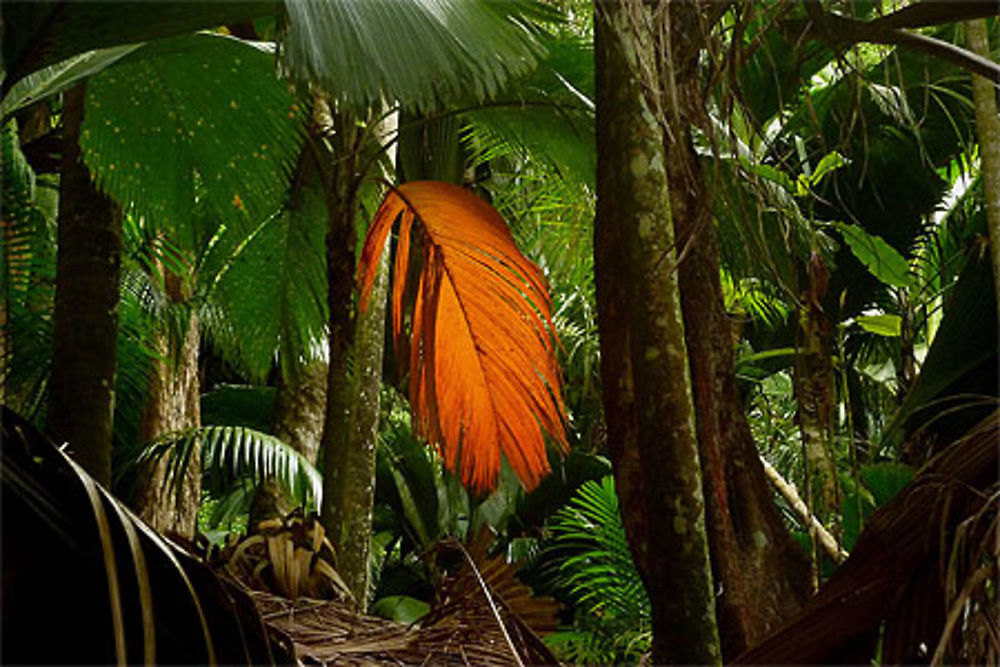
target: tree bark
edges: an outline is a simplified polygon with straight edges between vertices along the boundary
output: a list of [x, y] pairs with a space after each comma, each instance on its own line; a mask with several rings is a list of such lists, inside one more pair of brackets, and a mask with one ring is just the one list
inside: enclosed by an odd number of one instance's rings
[[[346, 545], [344, 508], [339, 504], [339, 489], [351, 482], [351, 475], [347, 465], [350, 430], [350, 385], [348, 375], [348, 360], [353, 340], [353, 293], [355, 266], [357, 196], [358, 180], [354, 174], [357, 161], [356, 146], [358, 130], [347, 115], [331, 111], [324, 101], [317, 99], [316, 104], [320, 114], [319, 126], [332, 128], [333, 151], [320, 160], [325, 170], [325, 188], [328, 214], [327, 245], [329, 325], [328, 339], [329, 357], [326, 410], [323, 435], [324, 458], [322, 471], [324, 480], [321, 519], [339, 556]], [[323, 142], [321, 132], [314, 133], [314, 141]]]
[[65, 93], [63, 110], [64, 142], [58, 224], [57, 272], [53, 318], [53, 349], [48, 416], [48, 433], [57, 443], [70, 442], [70, 452], [95, 479], [106, 486], [110, 486], [119, 289], [123, 235], [119, 208], [106, 196], [97, 191], [81, 158], [78, 141], [84, 114], [85, 84], [79, 84]]
[[[680, 262], [679, 277], [696, 412], [700, 458], [705, 488], [709, 542], [717, 591], [717, 610], [724, 657], [737, 655], [776, 628], [786, 618], [797, 611], [808, 594], [808, 562], [798, 545], [793, 541], [774, 502], [747, 421], [736, 378], [730, 319], [725, 311], [720, 275], [716, 233], [701, 169], [689, 143], [670, 144], [667, 155], [671, 182], [671, 208], [684, 259]], [[673, 136], [688, 138], [686, 128], [673, 127]], [[696, 85], [683, 85], [685, 95], [696, 95]]]
[[[394, 128], [376, 127], [372, 137], [365, 137], [347, 114], [333, 113], [330, 117], [339, 137], [335, 152], [338, 158], [328, 180], [328, 206], [330, 223], [327, 240], [330, 299], [330, 361], [324, 437], [324, 491], [321, 518], [329, 533], [338, 555], [338, 571], [352, 592], [359, 609], [364, 610], [367, 604], [369, 558], [371, 543], [371, 524], [374, 498], [375, 457], [379, 411], [379, 393], [381, 382], [388, 266], [386, 254], [371, 302], [367, 310], [352, 319], [356, 237], [357, 191], [361, 180], [360, 166], [370, 162], [367, 148], [380, 152], [384, 134]], [[349, 378], [347, 359], [353, 347], [354, 372]]]
[[[993, 268], [994, 284], [997, 296], [998, 310], [998, 320], [1000, 320], [1000, 116], [997, 111], [996, 94], [997, 82], [975, 74], [972, 77], [973, 96], [976, 113], [976, 127], [980, 152], [981, 168], [986, 205], [986, 216]], [[990, 51], [986, 19], [966, 22], [966, 36], [969, 49], [985, 58], [990, 58]]]
[[[154, 362], [148, 402], [141, 417], [140, 432], [144, 442], [151, 442], [168, 433], [200, 427], [200, 381], [198, 373], [200, 337], [197, 318], [192, 312], [182, 339], [177, 341], [164, 332], [158, 333], [156, 338], [161, 358]], [[136, 507], [139, 516], [161, 533], [172, 533], [188, 539], [194, 538], [201, 497], [201, 467], [200, 444], [196, 440], [178, 487], [176, 478], [167, 479], [167, 469], [170, 462], [166, 456], [140, 470]], [[165, 270], [164, 280], [168, 297], [174, 304], [184, 300], [180, 278]], [[156, 262], [157, 270], [164, 271], [162, 264]]]
[[652, 606], [653, 663], [709, 664], [721, 661], [709, 558], [694, 411], [681, 310], [663, 133], [656, 114], [657, 89], [654, 9], [639, 2], [601, 2], [595, 8], [598, 168], [595, 231], [595, 265], [603, 385], [609, 440], [625, 523]]
[[791, 537], [774, 502], [746, 417], [736, 378], [731, 321], [725, 309], [720, 274], [718, 243], [708, 188], [690, 133], [691, 127], [705, 127], [704, 98], [696, 72], [706, 24], [710, 26], [718, 6], [684, 3], [671, 5], [664, 16], [666, 43], [658, 51], [666, 57], [659, 64], [666, 130], [664, 137], [671, 210], [680, 253], [679, 280], [688, 355], [691, 372], [713, 578], [716, 585], [716, 607], [723, 657], [728, 660], [768, 634], [799, 609], [808, 594], [809, 561]]

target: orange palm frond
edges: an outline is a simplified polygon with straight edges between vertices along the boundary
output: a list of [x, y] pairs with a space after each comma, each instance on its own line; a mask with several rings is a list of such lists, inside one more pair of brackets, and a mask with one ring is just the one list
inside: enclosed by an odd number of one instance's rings
[[520, 253], [503, 218], [491, 207], [466, 189], [440, 182], [411, 182], [389, 192], [368, 231], [360, 261], [361, 307], [366, 308], [385, 243], [394, 222], [401, 217], [400, 240], [394, 268], [393, 329], [398, 348], [403, 335], [402, 303], [406, 287], [411, 229], [415, 221], [423, 234], [421, 248], [423, 263], [413, 309], [410, 349], [410, 402], [415, 414], [415, 431], [438, 446], [449, 469], [459, 466], [466, 484], [481, 490], [496, 487], [502, 452], [527, 490], [535, 487], [549, 470], [544, 433], [565, 451], [564, 408], [554, 346], [558, 343], [551, 317], [551, 301], [542, 271]]

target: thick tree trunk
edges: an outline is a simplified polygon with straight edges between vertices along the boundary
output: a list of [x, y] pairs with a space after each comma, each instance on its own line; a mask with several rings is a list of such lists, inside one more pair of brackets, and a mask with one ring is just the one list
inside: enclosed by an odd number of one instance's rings
[[655, 21], [651, 7], [637, 2], [601, 2], [595, 6], [598, 165], [595, 231], [595, 268], [602, 353], [602, 378], [609, 438], [625, 523], [652, 606], [654, 663], [708, 664], [720, 661], [694, 413], [678, 286], [676, 257], [662, 133], [655, 111], [656, 68]]
[[667, 25], [661, 33], [665, 43], [658, 51], [666, 57], [658, 64], [666, 127], [664, 135], [671, 210], [681, 258], [678, 270], [688, 356], [690, 362], [711, 561], [716, 590], [716, 608], [723, 655], [728, 660], [759, 640], [798, 610], [808, 594], [809, 562], [790, 535], [775, 504], [749, 428], [736, 379], [731, 321], [725, 309], [720, 275], [718, 241], [704, 175], [692, 142], [689, 128], [708, 125], [703, 117], [704, 100], [696, 70], [704, 33], [719, 7], [685, 2], [673, 5], [662, 16]]
[[[985, 195], [987, 224], [993, 265], [994, 283], [997, 295], [998, 311], [998, 318], [1000, 318], [1000, 116], [997, 109], [996, 96], [996, 82], [992, 82], [985, 77], [972, 75], [973, 96], [976, 112], [976, 125], [981, 163], [981, 171]], [[967, 43], [970, 50], [987, 58], [991, 58], [986, 18], [965, 23]]]
[[[151, 442], [168, 433], [200, 427], [200, 382], [198, 370], [200, 338], [197, 317], [192, 313], [182, 341], [171, 340], [165, 332], [156, 335], [161, 359], [154, 362], [148, 401], [141, 418], [140, 431], [144, 442]], [[196, 440], [178, 488], [178, 480], [172, 477], [166, 481], [169, 459], [165, 457], [153, 464], [149, 464], [141, 471], [135, 505], [138, 515], [161, 533], [173, 533], [188, 539], [194, 538], [201, 491], [201, 466], [200, 445]], [[165, 279], [168, 296], [174, 302], [182, 299], [180, 279], [167, 271]]]
[[[808, 594], [808, 560], [793, 541], [774, 502], [746, 418], [736, 379], [730, 320], [724, 308], [716, 234], [702, 172], [684, 127], [674, 127], [671, 132], [678, 142], [668, 142], [668, 170], [671, 186], [671, 208], [680, 246], [685, 254], [679, 268], [680, 287], [695, 403], [700, 458], [705, 489], [707, 525], [717, 595], [716, 602], [724, 657], [736, 656], [770, 632], [798, 610]], [[681, 87], [685, 97], [697, 95], [697, 86], [692, 82]]]
[[292, 379], [279, 378], [273, 426], [275, 435], [304, 456], [312, 463], [316, 465], [323, 429], [328, 372], [328, 363], [323, 360], [316, 360], [298, 370], [297, 374]]
[[81, 158], [78, 141], [84, 114], [85, 84], [78, 84], [64, 95], [63, 119], [65, 144], [61, 175], [56, 289], [53, 317], [53, 349], [48, 416], [48, 433], [57, 443], [70, 442], [69, 451], [94, 478], [106, 486], [110, 485], [120, 270], [123, 234], [119, 209], [110, 199], [97, 191]]

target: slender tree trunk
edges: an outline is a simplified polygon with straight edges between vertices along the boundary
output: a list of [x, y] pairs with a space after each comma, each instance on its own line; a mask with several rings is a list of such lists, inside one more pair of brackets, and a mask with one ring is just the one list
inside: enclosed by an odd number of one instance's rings
[[[141, 418], [140, 431], [144, 442], [150, 442], [168, 433], [200, 427], [200, 381], [198, 371], [200, 338], [197, 317], [191, 313], [182, 340], [174, 340], [166, 333], [156, 334], [161, 359], [154, 362], [148, 401]], [[163, 533], [172, 533], [191, 540], [195, 535], [201, 488], [201, 467], [200, 444], [196, 441], [187, 464], [183, 471], [179, 490], [175, 478], [166, 479], [169, 459], [165, 457], [153, 464], [149, 464], [141, 471], [136, 502], [137, 513], [154, 528]], [[176, 303], [184, 299], [180, 279], [167, 270], [164, 277], [168, 298]], [[164, 271], [158, 262], [157, 270]]]
[[81, 158], [78, 141], [84, 114], [85, 84], [78, 84], [64, 95], [63, 119], [65, 144], [61, 175], [56, 289], [53, 317], [53, 349], [48, 416], [48, 432], [58, 443], [69, 442], [71, 453], [94, 478], [106, 486], [110, 485], [120, 270], [123, 234], [119, 209], [110, 199], [97, 191]]
[[[331, 174], [328, 201], [330, 224], [328, 235], [328, 272], [330, 284], [330, 361], [324, 440], [324, 494], [321, 517], [330, 534], [338, 555], [338, 570], [352, 592], [360, 609], [366, 608], [374, 489], [375, 461], [384, 340], [385, 302], [387, 291], [387, 254], [369, 308], [352, 322], [353, 294], [355, 267], [355, 220], [357, 212], [357, 191], [361, 176], [359, 169], [371, 156], [363, 144], [365, 139], [348, 115], [334, 113], [331, 119], [341, 138], [336, 149], [338, 161]], [[371, 149], [381, 151], [381, 136], [394, 128], [395, 117], [391, 115], [392, 127], [375, 128]], [[348, 376], [347, 357], [353, 348], [354, 373]]]
[[[602, 349], [602, 372], [609, 434], [626, 524], [652, 604], [653, 636], [653, 663], [714, 664], [721, 660], [709, 557], [694, 411], [681, 310], [663, 137], [656, 110], [656, 22], [652, 8], [640, 2], [601, 2], [595, 6], [598, 165], [595, 231], [595, 270], [598, 295], [598, 319]], [[633, 487], [637, 476], [642, 488]]]
[[358, 130], [349, 115], [331, 111], [324, 101], [317, 99], [316, 104], [320, 115], [319, 126], [332, 128], [333, 153], [326, 158], [324, 168], [328, 168], [325, 186], [328, 216], [327, 249], [329, 324], [328, 340], [329, 350], [329, 364], [327, 388], [327, 401], [323, 437], [324, 456], [323, 469], [324, 484], [321, 518], [340, 557], [344, 547], [353, 548], [346, 540], [344, 507], [340, 503], [340, 490], [352, 481], [352, 471], [348, 468], [350, 428], [350, 385], [348, 375], [348, 360], [353, 341], [353, 293], [355, 266], [357, 195], [358, 182], [354, 172], [357, 159]]
[[338, 555], [338, 570], [352, 592], [360, 609], [366, 609], [367, 605], [375, 482], [376, 447], [380, 409], [380, 396], [385, 326], [386, 301], [388, 294], [388, 252], [383, 254], [367, 311], [358, 314], [354, 350], [354, 370], [351, 386], [350, 428], [343, 468], [349, 474], [341, 474], [336, 477], [335, 498], [341, 510], [341, 540]]
[[825, 314], [813, 299], [805, 299], [799, 310], [794, 382], [798, 408], [797, 417], [802, 438], [804, 458], [807, 502], [814, 514], [824, 519], [837, 508], [836, 478], [831, 449], [831, 438], [833, 431], [833, 414], [835, 395], [835, 381], [832, 365], [832, 328]]
[[[998, 318], [1000, 318], [1000, 119], [998, 115], [996, 99], [998, 84], [978, 75], [972, 75], [973, 96], [976, 112], [976, 127], [980, 152], [981, 168], [986, 204], [986, 214], [998, 308]], [[966, 23], [967, 44], [972, 51], [989, 59], [991, 57], [986, 18]]]
[[704, 116], [704, 96], [696, 73], [705, 32], [718, 14], [715, 4], [674, 3], [662, 15], [660, 81], [663, 103], [664, 138], [671, 210], [680, 253], [679, 282], [695, 407], [700, 461], [705, 492], [707, 530], [716, 592], [716, 607], [723, 658], [732, 658], [768, 634], [799, 609], [808, 593], [809, 562], [791, 537], [774, 502], [747, 420], [735, 375], [732, 323], [725, 309], [720, 275], [718, 241], [705, 176], [691, 140], [690, 128], [708, 125]]

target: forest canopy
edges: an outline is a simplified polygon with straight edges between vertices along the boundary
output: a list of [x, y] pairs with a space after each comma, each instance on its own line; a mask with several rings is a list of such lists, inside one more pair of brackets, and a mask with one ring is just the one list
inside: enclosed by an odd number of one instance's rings
[[204, 3], [6, 2], [2, 5], [0, 345], [3, 461], [3, 661], [60, 663], [417, 662], [468, 664], [895, 664], [905, 662], [995, 664], [1000, 658], [998, 617], [1000, 377], [1000, 23], [995, 2], [770, 0], [541, 0], [285, 1]]

